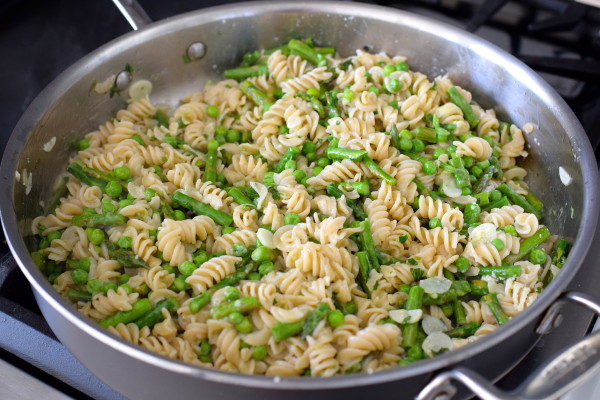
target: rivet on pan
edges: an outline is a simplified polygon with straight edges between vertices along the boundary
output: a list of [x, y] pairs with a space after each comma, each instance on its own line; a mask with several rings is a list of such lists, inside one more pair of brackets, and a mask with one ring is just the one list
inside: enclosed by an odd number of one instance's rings
[[196, 60], [200, 59], [205, 56], [206, 52], [206, 47], [204, 43], [200, 42], [194, 42], [188, 47], [187, 52], [187, 56], [192, 60]]
[[127, 88], [130, 83], [131, 79], [131, 75], [128, 71], [124, 70], [117, 75], [116, 80], [116, 86], [119, 90], [123, 90]]
[[558, 314], [554, 317], [553, 322], [553, 326], [554, 328], [558, 328], [561, 324], [563, 322], [563, 318], [562, 314]]

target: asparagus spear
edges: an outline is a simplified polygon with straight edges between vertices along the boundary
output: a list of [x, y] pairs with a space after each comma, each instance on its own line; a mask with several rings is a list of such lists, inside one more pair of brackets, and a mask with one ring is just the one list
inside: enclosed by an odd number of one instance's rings
[[288, 42], [288, 46], [291, 52], [298, 55], [302, 58], [306, 60], [315, 65], [315, 66], [319, 64], [319, 60], [318, 53], [314, 48], [312, 48], [303, 42], [295, 39], [293, 39]]
[[520, 260], [530, 253], [532, 249], [537, 247], [545, 241], [550, 236], [550, 232], [546, 226], [542, 226], [533, 235], [526, 239], [521, 243], [519, 253], [515, 255], [507, 257], [505, 260], [508, 264], [512, 264], [516, 261]]
[[482, 299], [487, 304], [499, 325], [502, 325], [508, 321], [508, 317], [505, 313], [500, 304], [498, 300], [496, 292], [492, 292], [487, 295], [483, 296]]
[[240, 90], [256, 104], [261, 107], [262, 107], [264, 112], [268, 111], [273, 104], [267, 95], [250, 82], [246, 80], [240, 84]]
[[192, 198], [179, 191], [173, 195], [173, 200], [175, 201], [183, 207], [190, 210], [198, 215], [205, 215], [209, 217], [218, 224], [222, 226], [229, 226], [233, 221], [233, 217], [227, 213], [217, 210], [213, 208], [209, 205], [204, 203], [199, 202]]
[[523, 208], [525, 212], [531, 213], [535, 215], [538, 219], [541, 218], [540, 210], [537, 209], [526, 200], [526, 198], [520, 195], [507, 185], [502, 183], [497, 189], [509, 199], [512, 203], [517, 205]]
[[356, 161], [360, 160], [368, 155], [367, 151], [350, 149], [337, 147], [329, 148], [327, 149], [326, 154], [329, 159], [334, 159], [339, 160], [348, 159]]
[[479, 123], [479, 119], [471, 107], [462, 96], [458, 91], [456, 87], [452, 87], [446, 92], [450, 98], [451, 102], [458, 106], [462, 111], [466, 121], [468, 122], [471, 128], [475, 128]]
[[300, 154], [301, 150], [295, 147], [290, 147], [279, 161], [275, 169], [276, 174], [277, 173], [281, 173], [285, 168], [286, 163], [291, 160], [295, 160], [299, 154]]
[[[367, 217], [366, 213], [363, 210], [353, 199], [346, 199], [346, 203], [353, 211], [353, 213], [357, 219], [362, 220], [366, 219]], [[327, 187], [327, 193], [331, 196], [337, 198], [341, 198], [343, 192], [337, 187], [333, 184], [329, 184]]]
[[449, 336], [453, 338], [466, 338], [470, 336], [474, 335], [481, 325], [478, 323], [469, 323], [457, 327], [445, 333]]
[[73, 217], [71, 221], [72, 225], [77, 226], [93, 227], [104, 226], [113, 226], [125, 224], [127, 222], [127, 218], [120, 214], [107, 212], [107, 213], [87, 215], [82, 214], [78, 216]]
[[391, 176], [381, 169], [376, 162], [369, 158], [365, 156], [362, 160], [370, 171], [376, 176], [380, 178], [386, 182], [391, 185], [396, 185], [396, 179]]
[[507, 265], [505, 266], [501, 266], [481, 267], [479, 272], [481, 276], [491, 276], [497, 279], [506, 279], [512, 277], [517, 277], [521, 275], [521, 267], [518, 265]]
[[251, 77], [256, 77], [268, 74], [268, 67], [265, 65], [256, 65], [254, 66], [243, 66], [235, 68], [225, 70], [224, 73], [225, 78], [230, 79], [234, 79], [240, 81], [244, 80]]
[[149, 267], [139, 256], [135, 255], [132, 251], [120, 248], [117, 248], [112, 246], [108, 246], [109, 255], [111, 259], [119, 262], [123, 267], [128, 268], [135, 268], [139, 267], [149, 269]]
[[115, 326], [120, 323], [126, 324], [132, 322], [136, 320], [151, 310], [152, 307], [148, 298], [143, 298], [134, 303], [130, 311], [119, 311], [105, 318], [99, 322], [101, 326], [106, 328], [110, 326]]
[[211, 310], [211, 316], [216, 319], [226, 318], [230, 313], [237, 312], [244, 314], [261, 306], [257, 298], [253, 296], [248, 296], [231, 302], [225, 303], [221, 303], [215, 306]]
[[[423, 302], [424, 289], [420, 285], [416, 285], [411, 287], [408, 295], [408, 299], [406, 305], [406, 309], [409, 310], [421, 309]], [[402, 344], [405, 348], [414, 346], [417, 341], [418, 326], [418, 322], [410, 324], [405, 324], [403, 327], [403, 342]]]
[[157, 323], [161, 322], [164, 318], [162, 314], [162, 309], [165, 308], [171, 313], [175, 311], [179, 308], [179, 304], [177, 300], [173, 298], [166, 298], [168, 299], [161, 300], [156, 306], [136, 320], [135, 319], [135, 323], [140, 329], [146, 326], [153, 327]]
[[302, 334], [302, 338], [304, 338], [312, 333], [316, 327], [319, 322], [329, 314], [330, 308], [326, 303], [319, 303], [317, 307], [311, 312], [307, 316], [304, 320], [303, 325]]
[[271, 329], [272, 335], [275, 341], [279, 342], [288, 338], [296, 335], [303, 330], [303, 322], [301, 321], [291, 323], [284, 323], [280, 322], [274, 325]]

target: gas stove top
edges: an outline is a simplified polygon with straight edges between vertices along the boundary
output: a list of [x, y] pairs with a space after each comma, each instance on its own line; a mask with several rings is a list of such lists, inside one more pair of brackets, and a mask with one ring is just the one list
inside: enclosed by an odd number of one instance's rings
[[[368, 2], [410, 11], [467, 29], [512, 53], [542, 75], [565, 99], [585, 128], [596, 154], [596, 158], [600, 160], [600, 79], [600, 9], [583, 3], [600, 3], [600, 1], [534, 0], [519, 1], [495, 0], [407, 0], [400, 2]], [[59, 0], [52, 2], [40, 0], [4, 0], [0, 5], [0, 50], [7, 55], [0, 65], [3, 93], [0, 102], [0, 151], [4, 149], [9, 136], [18, 119], [38, 93], [66, 68], [91, 51], [131, 29], [110, 1], [83, 2], [75, 0]], [[31, 392], [12, 392], [3, 385], [8, 376], [38, 382], [46, 398], [118, 399], [122, 397], [97, 379], [74, 358], [56, 339], [42, 317], [26, 280], [12, 259], [2, 236], [0, 243], [0, 399], [37, 397]], [[558, 351], [586, 334], [593, 325], [592, 315], [579, 309], [565, 310], [563, 325], [544, 338], [498, 385], [504, 389], [514, 388], [534, 369]], [[153, 21], [196, 9], [234, 1], [178, 0], [138, 0]], [[584, 263], [585, 273], [573, 282], [569, 289], [594, 294], [596, 282], [600, 282], [600, 262], [590, 256]], [[600, 245], [600, 228], [594, 242]]]

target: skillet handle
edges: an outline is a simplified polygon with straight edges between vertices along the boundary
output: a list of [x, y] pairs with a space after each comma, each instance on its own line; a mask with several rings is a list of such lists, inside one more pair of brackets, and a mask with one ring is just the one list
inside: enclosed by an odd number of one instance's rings
[[131, 26], [133, 30], [137, 30], [151, 23], [152, 21], [148, 15], [138, 2], [137, 0], [113, 0], [113, 2]]
[[[600, 370], [600, 331], [584, 338], [560, 353], [540, 367], [512, 392], [504, 392], [495, 387], [492, 382], [470, 369], [460, 367], [440, 373], [426, 386], [422, 390], [415, 400], [433, 400], [450, 399], [457, 390], [449, 383], [453, 380], [459, 381], [475, 394], [484, 400], [545, 400], [556, 399]], [[579, 292], [569, 292], [560, 297], [549, 309], [537, 329], [537, 334], [548, 334], [559, 320], [561, 307], [568, 302], [572, 302], [585, 306], [600, 316], [600, 300]]]

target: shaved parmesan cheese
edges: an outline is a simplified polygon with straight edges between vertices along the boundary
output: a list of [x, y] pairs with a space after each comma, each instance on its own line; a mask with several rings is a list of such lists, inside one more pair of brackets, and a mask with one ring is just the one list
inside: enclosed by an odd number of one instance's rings
[[447, 292], [450, 288], [452, 283], [449, 279], [442, 277], [433, 277], [419, 281], [420, 286], [424, 289], [425, 293], [434, 294], [439, 294]]
[[56, 143], [56, 137], [52, 137], [50, 140], [43, 145], [43, 149], [45, 152], [49, 152], [52, 150]]
[[410, 324], [415, 323], [421, 320], [423, 313], [422, 309], [407, 310], [401, 309], [396, 310], [391, 310], [389, 313], [390, 318], [396, 322], [404, 324], [406, 323]]
[[273, 236], [274, 234], [268, 230], [263, 228], [259, 228], [257, 232], [257, 237], [261, 244], [266, 247], [271, 249], [275, 249], [276, 247], [274, 243]]
[[462, 189], [457, 186], [454, 179], [451, 174], [446, 173], [442, 173], [442, 187], [444, 194], [451, 198], [455, 198], [462, 195]]
[[471, 243], [476, 246], [483, 243], [488, 243], [492, 241], [492, 240], [496, 238], [496, 228], [493, 224], [489, 223], [483, 223], [472, 230], [469, 235], [469, 239]]
[[560, 179], [563, 184], [563, 185], [567, 186], [572, 182], [572, 178], [570, 174], [561, 166], [559, 168], [559, 175]]
[[453, 349], [453, 343], [451, 338], [447, 335], [441, 332], [432, 332], [423, 342], [422, 347], [424, 352], [430, 357], [431, 357], [443, 350], [447, 350], [449, 351]]
[[147, 80], [138, 80], [132, 84], [129, 88], [129, 97], [133, 100], [137, 100], [143, 98], [147, 96], [151, 93], [153, 86], [151, 82]]
[[423, 319], [422, 323], [422, 327], [425, 333], [428, 335], [432, 334], [434, 332], [442, 332], [446, 330], [447, 330], [447, 328], [445, 324], [439, 319], [431, 316], [427, 316]]

